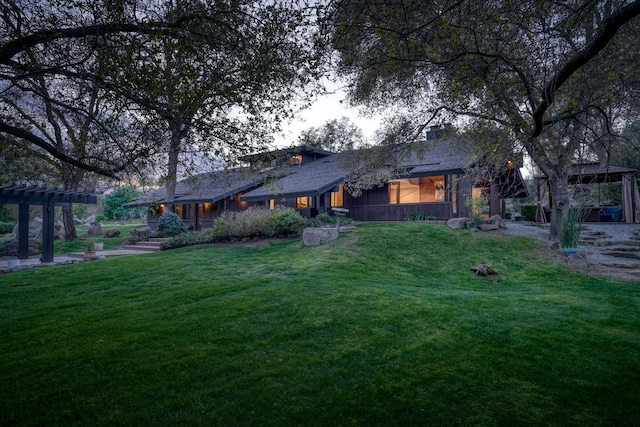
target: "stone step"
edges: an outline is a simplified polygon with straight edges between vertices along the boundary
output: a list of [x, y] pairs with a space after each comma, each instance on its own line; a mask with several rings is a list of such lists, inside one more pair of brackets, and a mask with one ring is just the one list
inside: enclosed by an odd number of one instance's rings
[[171, 238], [150, 238], [145, 241], [139, 241], [132, 245], [123, 245], [122, 247], [123, 249], [134, 250], [149, 251], [156, 252], [161, 250], [161, 245], [163, 242], [171, 240]]
[[121, 246], [122, 249], [129, 250], [133, 250], [151, 252], [159, 252], [161, 249], [159, 245], [157, 246], [140, 245], [139, 242], [135, 245], [125, 245]]

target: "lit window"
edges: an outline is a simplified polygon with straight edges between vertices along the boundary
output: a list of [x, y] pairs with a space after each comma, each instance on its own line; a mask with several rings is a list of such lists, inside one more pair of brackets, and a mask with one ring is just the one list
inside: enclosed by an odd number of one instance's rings
[[270, 199], [269, 202], [269, 208], [270, 210], [274, 210], [275, 208], [275, 201], [274, 199]]
[[310, 198], [308, 197], [300, 197], [296, 198], [296, 208], [300, 209], [309, 208], [310, 206]]
[[344, 202], [344, 196], [343, 198], [344, 192], [343, 186], [341, 183], [338, 187], [338, 191], [334, 192], [331, 192], [331, 206], [334, 207], [339, 206], [343, 206]]
[[396, 204], [423, 203], [445, 201], [445, 185], [444, 176], [435, 176], [433, 177], [423, 177], [417, 178], [399, 179], [389, 182], [388, 186], [389, 192], [389, 204]]
[[293, 155], [292, 157], [291, 155], [290, 164], [293, 165], [297, 165], [302, 164], [302, 155]]

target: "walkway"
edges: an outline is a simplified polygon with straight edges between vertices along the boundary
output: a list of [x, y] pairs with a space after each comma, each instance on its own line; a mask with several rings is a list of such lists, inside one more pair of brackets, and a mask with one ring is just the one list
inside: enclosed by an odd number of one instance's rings
[[[44, 266], [60, 265], [77, 263], [81, 262], [85, 262], [83, 252], [76, 252], [63, 255], [54, 256], [53, 261], [48, 263], [41, 263], [39, 255], [28, 258], [29, 259], [18, 260], [14, 257], [4, 257], [0, 258], [0, 273], [6, 273], [19, 270]], [[116, 256], [129, 255], [137, 255], [151, 252], [147, 250], [123, 249], [116, 249], [114, 250], [106, 250], [97, 252], [98, 259], [102, 259]], [[9, 261], [19, 261], [19, 266], [13, 268], [9, 268]]]

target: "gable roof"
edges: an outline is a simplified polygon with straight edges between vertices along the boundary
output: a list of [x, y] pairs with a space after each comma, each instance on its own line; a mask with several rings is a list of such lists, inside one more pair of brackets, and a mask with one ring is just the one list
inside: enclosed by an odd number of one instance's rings
[[[265, 178], [265, 174], [252, 173], [246, 170], [231, 170], [229, 171], [219, 171], [204, 173], [181, 181], [176, 184], [176, 189], [174, 203], [213, 203], [231, 197], [236, 193], [241, 192], [256, 186], [261, 185]], [[166, 186], [157, 190], [142, 195], [126, 205], [130, 207], [154, 205], [166, 202]]]

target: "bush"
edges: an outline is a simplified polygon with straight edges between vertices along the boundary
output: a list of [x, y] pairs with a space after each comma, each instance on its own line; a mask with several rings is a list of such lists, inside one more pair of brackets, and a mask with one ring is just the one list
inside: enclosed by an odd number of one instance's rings
[[242, 212], [227, 212], [216, 219], [210, 233], [215, 240], [224, 240], [234, 238], [257, 237], [272, 237], [278, 235], [298, 233], [307, 225], [307, 221], [298, 213], [294, 209], [278, 207], [273, 211], [261, 208], [252, 207]]
[[14, 226], [13, 222], [10, 222], [0, 221], [0, 234], [12, 233]]
[[324, 224], [336, 224], [336, 217], [330, 215], [326, 213], [320, 213], [314, 218]]
[[203, 244], [214, 243], [216, 240], [211, 233], [207, 231], [191, 232], [181, 234], [175, 237], [168, 241], [161, 243], [161, 250], [171, 249], [188, 246]]
[[520, 211], [522, 216], [524, 216], [527, 221], [535, 221], [536, 212], [537, 210], [537, 205], [527, 204], [526, 205], [522, 205]]
[[307, 221], [297, 212], [291, 208], [280, 208], [275, 210], [268, 218], [267, 225], [267, 236], [295, 234], [299, 233], [307, 226]]
[[167, 212], [162, 215], [159, 219], [158, 224], [158, 235], [167, 236], [175, 236], [179, 234], [184, 233], [186, 230], [185, 226], [181, 218], [175, 213], [171, 212]]

